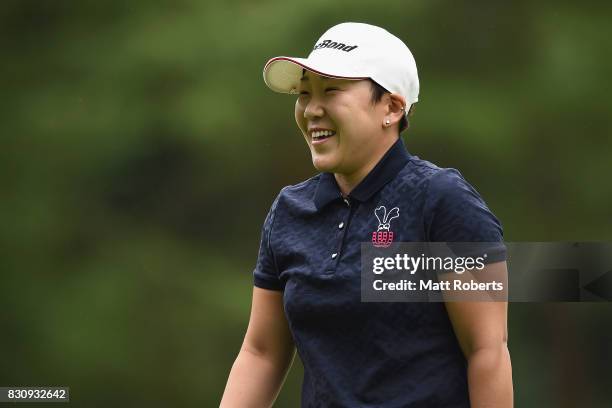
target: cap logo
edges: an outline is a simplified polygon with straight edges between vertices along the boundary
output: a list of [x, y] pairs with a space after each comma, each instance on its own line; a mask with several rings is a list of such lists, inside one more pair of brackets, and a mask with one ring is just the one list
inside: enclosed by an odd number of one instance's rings
[[320, 43], [316, 44], [312, 50], [316, 50], [322, 48], [328, 48], [337, 49], [342, 51], [349, 52], [358, 47], [357, 45], [350, 46], [343, 43], [334, 42], [331, 40], [325, 40]]

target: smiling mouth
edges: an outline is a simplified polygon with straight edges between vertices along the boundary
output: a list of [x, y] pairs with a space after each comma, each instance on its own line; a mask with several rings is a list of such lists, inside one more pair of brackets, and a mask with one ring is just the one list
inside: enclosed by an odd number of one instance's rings
[[319, 142], [329, 138], [335, 135], [336, 133], [335, 131], [331, 131], [327, 130], [325, 131], [316, 131], [312, 132], [312, 141], [315, 142]]

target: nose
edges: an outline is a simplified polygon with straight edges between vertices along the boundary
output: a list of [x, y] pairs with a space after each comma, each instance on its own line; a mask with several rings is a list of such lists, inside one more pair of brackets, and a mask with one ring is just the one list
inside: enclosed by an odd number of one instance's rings
[[310, 120], [324, 116], [325, 111], [323, 107], [318, 98], [311, 97], [306, 106], [304, 112], [304, 117]]

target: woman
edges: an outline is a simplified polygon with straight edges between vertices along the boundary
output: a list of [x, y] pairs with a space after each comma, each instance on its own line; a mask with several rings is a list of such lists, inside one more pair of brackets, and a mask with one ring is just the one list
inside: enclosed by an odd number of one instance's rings
[[[512, 407], [512, 384], [510, 358], [507, 346], [507, 302], [463, 302], [365, 303], [360, 299], [361, 242], [381, 243], [376, 232], [384, 229], [386, 241], [502, 242], [501, 225], [474, 190], [455, 169], [442, 169], [407, 152], [398, 134], [408, 126], [408, 113], [418, 98], [419, 85], [415, 60], [403, 42], [381, 28], [361, 23], [342, 23], [331, 28], [318, 40], [308, 59], [280, 57], [269, 60], [264, 69], [264, 80], [273, 91], [298, 94], [294, 116], [311, 152], [313, 164], [320, 174], [299, 184], [283, 188], [275, 200], [264, 223], [260, 250], [254, 274], [254, 288], [250, 321], [241, 350], [233, 365], [220, 406], [225, 407], [268, 407], [273, 404], [293, 360], [297, 348], [304, 365], [302, 407]], [[486, 264], [489, 272], [506, 272], [505, 260]]]

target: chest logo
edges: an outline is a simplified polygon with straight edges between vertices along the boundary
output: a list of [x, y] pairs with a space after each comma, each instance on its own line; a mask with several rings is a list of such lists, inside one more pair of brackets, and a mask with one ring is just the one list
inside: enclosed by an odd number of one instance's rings
[[372, 233], [372, 242], [375, 247], [389, 247], [393, 241], [394, 235], [393, 231], [390, 230], [390, 225], [391, 221], [399, 216], [399, 207], [394, 207], [388, 213], [386, 207], [381, 205], [374, 210], [374, 214], [378, 221], [378, 225], [377, 230]]

